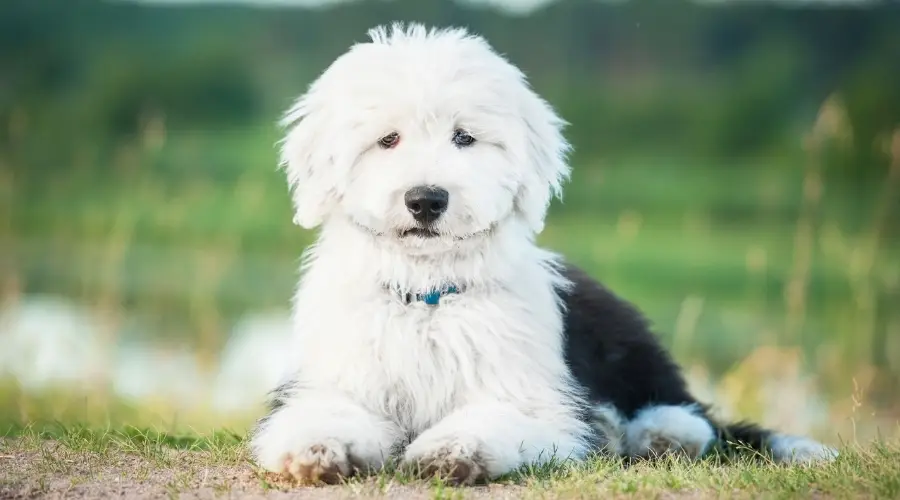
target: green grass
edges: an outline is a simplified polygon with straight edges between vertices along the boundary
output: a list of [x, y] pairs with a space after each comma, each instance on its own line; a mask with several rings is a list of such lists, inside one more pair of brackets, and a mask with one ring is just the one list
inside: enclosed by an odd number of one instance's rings
[[[835, 462], [813, 466], [781, 466], [760, 457], [747, 456], [728, 462], [711, 457], [694, 463], [675, 457], [627, 465], [616, 459], [597, 457], [583, 463], [559, 462], [540, 467], [526, 467], [489, 485], [472, 488], [452, 488], [437, 478], [426, 481], [413, 478], [407, 471], [394, 468], [371, 476], [355, 477], [335, 487], [302, 487], [307, 494], [323, 494], [322, 498], [338, 496], [371, 496], [451, 498], [481, 497], [491, 495], [519, 498], [584, 498], [624, 496], [646, 498], [675, 496], [733, 498], [853, 497], [896, 498], [900, 493], [900, 442], [877, 442], [864, 447], [847, 445]], [[101, 429], [53, 424], [12, 428], [0, 442], [0, 459], [5, 462], [0, 469], [0, 495], [26, 492], [30, 494], [98, 494], [116, 491], [173, 497], [201, 492], [215, 496], [241, 495], [250, 496], [293, 491], [301, 487], [263, 473], [249, 460], [242, 434], [221, 431], [205, 435], [168, 433], [131, 427]]]

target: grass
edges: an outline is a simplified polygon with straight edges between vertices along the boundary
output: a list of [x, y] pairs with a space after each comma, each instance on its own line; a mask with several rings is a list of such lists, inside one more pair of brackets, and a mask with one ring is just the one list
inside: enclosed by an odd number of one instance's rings
[[53, 495], [90, 496], [117, 494], [176, 498], [183, 495], [208, 497], [237, 496], [246, 497], [292, 495], [303, 498], [379, 497], [420, 498], [479, 498], [484, 496], [518, 498], [568, 498], [619, 497], [654, 498], [678, 496], [697, 498], [746, 498], [841, 497], [895, 498], [900, 494], [900, 442], [877, 442], [864, 447], [853, 445], [844, 447], [840, 456], [832, 463], [813, 466], [781, 466], [760, 457], [744, 457], [728, 462], [711, 457], [694, 463], [674, 457], [628, 465], [614, 458], [596, 457], [582, 463], [559, 462], [539, 467], [526, 467], [489, 485], [472, 488], [452, 488], [438, 479], [418, 480], [399, 469], [390, 469], [371, 476], [356, 477], [334, 487], [300, 487], [258, 470], [248, 457], [242, 434], [223, 431], [207, 434], [173, 434], [131, 427], [104, 429], [54, 424], [13, 428], [0, 441], [0, 497]]

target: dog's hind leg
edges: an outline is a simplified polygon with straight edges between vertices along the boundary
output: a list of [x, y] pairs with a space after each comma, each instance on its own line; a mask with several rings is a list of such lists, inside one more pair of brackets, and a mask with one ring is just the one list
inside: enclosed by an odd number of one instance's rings
[[682, 453], [692, 459], [700, 458], [715, 440], [715, 430], [700, 409], [694, 406], [660, 405], [650, 406], [638, 412], [636, 416], [625, 425], [625, 452], [632, 457], [656, 457], [671, 453]]
[[584, 388], [595, 405], [592, 422], [601, 442], [605, 439], [607, 449], [622, 456], [646, 457], [680, 451], [694, 458], [701, 456], [715, 445], [723, 451], [739, 451], [748, 449], [753, 453], [770, 454], [775, 461], [789, 463], [827, 460], [835, 457], [835, 450], [810, 439], [782, 434], [744, 423], [720, 424], [710, 417], [706, 407], [698, 402], [690, 392], [680, 368], [651, 331], [648, 321], [631, 305], [576, 268], [569, 266], [565, 275], [575, 285], [560, 293], [566, 305], [566, 356], [574, 377]]
[[638, 412], [632, 419], [628, 420], [613, 406], [609, 404], [595, 405], [592, 412], [592, 422], [597, 435], [598, 448], [602, 451], [615, 455], [630, 457], [656, 458], [666, 454], [676, 453], [683, 454], [692, 459], [702, 456], [715, 440], [715, 431], [713, 426], [706, 418], [701, 409], [693, 405], [659, 405], [649, 406]]

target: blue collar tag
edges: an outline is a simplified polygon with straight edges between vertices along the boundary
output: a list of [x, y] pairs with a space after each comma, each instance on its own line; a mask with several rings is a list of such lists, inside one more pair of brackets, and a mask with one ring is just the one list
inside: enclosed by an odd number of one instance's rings
[[446, 295], [459, 293], [458, 288], [452, 285], [444, 289], [436, 289], [424, 294], [415, 293], [415, 299], [424, 302], [429, 305], [438, 305], [440, 301], [440, 298]]

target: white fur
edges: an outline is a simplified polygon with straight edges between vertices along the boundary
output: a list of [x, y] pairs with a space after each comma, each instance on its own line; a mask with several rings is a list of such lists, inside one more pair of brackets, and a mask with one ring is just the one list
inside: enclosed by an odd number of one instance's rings
[[[558, 257], [535, 245], [550, 200], [570, 173], [565, 158], [569, 148], [561, 133], [563, 122], [529, 87], [520, 71], [494, 52], [485, 41], [460, 30], [437, 31], [416, 25], [370, 31], [372, 42], [356, 44], [328, 68], [287, 112], [282, 158], [292, 192], [296, 223], [321, 232], [306, 255], [293, 306], [294, 340], [289, 361], [296, 368], [281, 407], [258, 427], [251, 441], [253, 455], [263, 468], [300, 477], [380, 466], [405, 446], [404, 460], [420, 465], [465, 464], [470, 476], [496, 477], [525, 464], [586, 455], [591, 428], [578, 417], [588, 406], [564, 362], [561, 305], [554, 289], [568, 285], [559, 273]], [[607, 450], [641, 456], [662, 446], [700, 456], [714, 437], [710, 424], [687, 407], [649, 407], [626, 425], [613, 407], [594, 408], [598, 428], [607, 435]], [[435, 185], [449, 191], [449, 207], [437, 223], [438, 238], [400, 237], [415, 224], [404, 203], [405, 191], [420, 185]], [[437, 306], [401, 300], [406, 292], [419, 293], [453, 284], [465, 291], [443, 297]], [[451, 140], [460, 127], [476, 138], [476, 144], [460, 149]], [[378, 146], [379, 138], [398, 132], [400, 142], [390, 150]]]
[[[295, 459], [309, 453], [310, 448], [319, 445], [327, 445], [338, 458], [341, 470], [349, 470], [348, 454], [357, 458], [360, 464], [375, 468], [382, 466], [390, 456], [392, 446], [400, 437], [399, 427], [366, 410], [350, 399], [334, 393], [309, 391], [301, 397], [289, 397], [282, 411], [274, 413], [264, 427], [265, 431], [258, 434], [253, 439], [252, 448], [260, 466], [275, 472], [285, 472], [290, 464], [288, 459]], [[338, 442], [342, 447], [333, 446]]]
[[698, 458], [706, 451], [715, 438], [714, 430], [706, 418], [698, 415], [694, 407], [661, 405], [647, 408], [639, 412], [625, 427], [627, 455], [646, 457], [658, 456], [668, 452], [681, 452], [692, 458]]
[[[473, 461], [492, 478], [524, 464], [584, 455], [589, 428], [576, 415], [585, 404], [572, 381], [562, 353], [562, 316], [553, 286], [565, 284], [557, 271], [556, 257], [533, 244], [551, 198], [569, 172], [564, 156], [569, 147], [559, 132], [563, 124], [547, 104], [528, 87], [522, 74], [481, 40], [460, 30], [431, 31], [415, 26], [372, 30], [372, 42], [358, 44], [334, 63], [293, 106], [284, 122], [291, 127], [283, 146], [283, 159], [293, 193], [297, 223], [309, 228], [322, 225], [318, 241], [308, 252], [294, 303], [296, 379], [285, 407], [261, 425], [251, 442], [255, 457], [267, 469], [285, 473], [291, 460], [304, 460], [312, 447], [338, 446], [334, 455], [378, 467], [394, 447], [413, 438], [404, 457], [411, 462], [451, 460]], [[437, 238], [400, 238], [397, 232], [415, 224], [403, 201], [404, 192], [417, 185], [438, 185], [450, 192], [449, 209], [440, 219]], [[464, 287], [464, 293], [442, 297], [439, 306], [402, 302], [399, 291], [423, 292], [450, 283]], [[450, 141], [456, 128], [464, 128], [478, 140], [473, 146], [461, 150]], [[396, 130], [402, 139], [393, 150], [376, 146], [378, 139]]]
[[781, 434], [775, 434], [769, 440], [769, 445], [772, 451], [773, 456], [776, 462], [791, 464], [808, 464], [812, 463], [832, 460], [838, 456], [838, 450], [808, 438], [797, 436]]
[[543, 419], [526, 415], [514, 403], [484, 403], [467, 405], [452, 413], [413, 441], [405, 452], [405, 460], [418, 463], [436, 451], [462, 449], [465, 456], [478, 456], [478, 465], [484, 467], [489, 476], [498, 476], [523, 464], [540, 463], [554, 456], [561, 459], [569, 458], [583, 446], [566, 428], [556, 428], [558, 418]]

